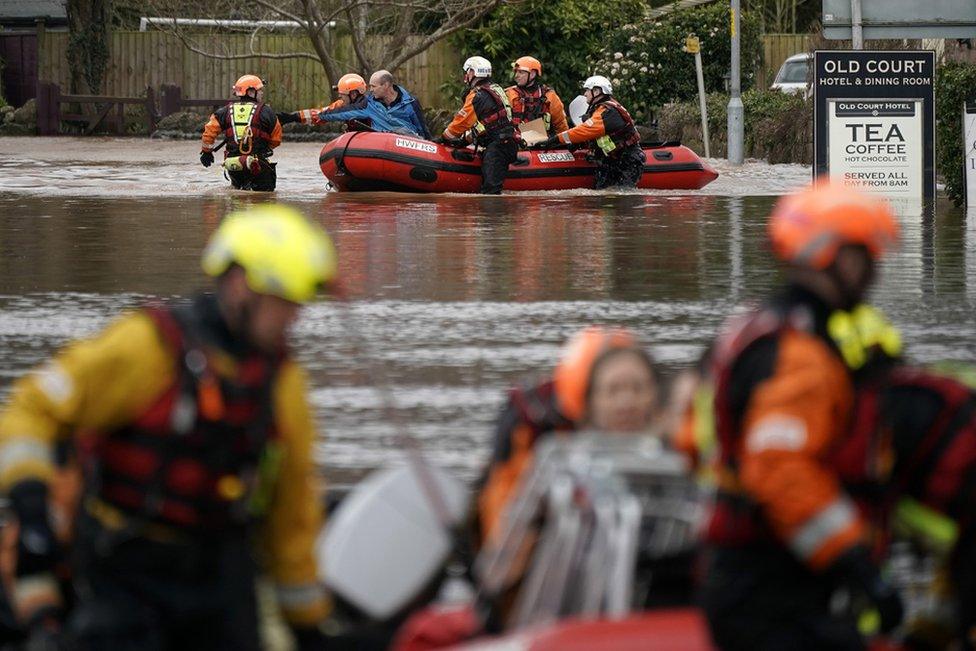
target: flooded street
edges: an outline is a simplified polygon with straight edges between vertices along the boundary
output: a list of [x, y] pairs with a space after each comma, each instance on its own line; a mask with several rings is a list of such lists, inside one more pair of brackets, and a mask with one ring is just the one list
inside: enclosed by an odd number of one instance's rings
[[[295, 352], [311, 373], [312, 398], [324, 434], [318, 456], [326, 473], [344, 482], [398, 455], [394, 432], [402, 426], [423, 442], [431, 457], [473, 479], [489, 451], [492, 422], [507, 385], [520, 378], [549, 370], [562, 339], [586, 323], [608, 323], [634, 327], [670, 372], [692, 364], [725, 315], [744, 300], [762, 296], [778, 278], [764, 243], [764, 222], [776, 197], [809, 180], [809, 168], [751, 163], [736, 170], [716, 161], [721, 177], [702, 191], [611, 194], [593, 192], [520, 194], [500, 197], [329, 194], [316, 162], [321, 143], [283, 144], [276, 199], [295, 204], [327, 228], [339, 249], [340, 271], [350, 304], [321, 302], [308, 309], [295, 330]], [[94, 332], [121, 308], [137, 306], [151, 298], [183, 295], [207, 284], [197, 262], [204, 243], [224, 214], [246, 202], [267, 198], [233, 191], [213, 168], [205, 171], [197, 162], [198, 143], [95, 139], [7, 139], [0, 139], [0, 391], [6, 394], [11, 381], [70, 339]], [[903, 332], [909, 356], [919, 361], [972, 360], [976, 349], [976, 216], [941, 200], [935, 207], [899, 206], [904, 233], [901, 249], [884, 265], [873, 299]], [[376, 384], [386, 384], [394, 395], [393, 417], [386, 418]]]

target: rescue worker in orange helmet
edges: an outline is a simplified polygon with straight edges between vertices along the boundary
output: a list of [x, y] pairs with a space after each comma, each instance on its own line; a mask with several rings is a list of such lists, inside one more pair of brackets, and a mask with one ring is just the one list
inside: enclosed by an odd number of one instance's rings
[[[304, 648], [313, 648], [323, 638], [316, 627], [328, 613], [328, 602], [318, 583], [313, 548], [322, 520], [312, 455], [315, 436], [304, 371], [290, 358], [284, 340], [301, 307], [336, 276], [336, 256], [329, 237], [292, 208], [266, 203], [227, 216], [211, 238], [201, 258], [204, 272], [215, 278], [216, 293], [201, 294], [184, 303], [148, 307], [122, 316], [94, 338], [73, 344], [14, 385], [0, 420], [0, 488], [9, 496], [19, 524], [18, 568], [13, 602], [24, 621], [57, 611], [60, 601], [50, 570], [60, 554], [51, 530], [47, 500], [53, 471], [52, 451], [57, 441], [85, 433], [98, 439], [86, 468], [84, 497], [78, 513], [72, 560], [77, 602], [65, 631], [69, 649], [260, 649], [255, 586], [258, 557], [277, 587], [278, 605]], [[262, 543], [260, 556], [251, 546]]]
[[598, 162], [598, 167], [595, 172], [595, 189], [618, 186], [635, 188], [643, 173], [646, 157], [640, 145], [640, 136], [629, 113], [612, 95], [612, 83], [604, 76], [591, 76], [583, 83], [584, 95], [590, 107], [583, 116], [583, 123], [563, 131], [540, 144], [544, 147], [573, 144], [592, 143], [591, 149]]
[[[296, 112], [288, 113], [279, 112], [277, 116], [281, 124], [297, 122], [304, 124], [317, 125], [326, 123], [318, 117], [322, 113], [348, 106], [358, 108], [365, 108], [367, 99], [367, 87], [365, 79], [356, 73], [349, 73], [342, 76], [333, 88], [340, 97], [326, 106], [318, 108], [304, 109]], [[345, 126], [347, 131], [371, 131], [370, 119], [366, 118], [347, 121]]]
[[500, 194], [508, 167], [517, 159], [517, 142], [520, 137], [512, 121], [512, 108], [505, 90], [491, 79], [492, 67], [488, 60], [479, 56], [467, 58], [462, 67], [464, 73], [463, 80], [468, 87], [462, 106], [441, 136], [448, 143], [465, 144], [472, 141], [483, 148], [481, 170], [483, 180], [481, 188], [481, 194]]
[[274, 149], [280, 145], [282, 137], [281, 125], [273, 109], [264, 102], [264, 82], [256, 75], [244, 75], [238, 79], [233, 88], [235, 99], [213, 113], [204, 127], [200, 160], [203, 167], [209, 167], [214, 161], [213, 151], [216, 137], [222, 133], [226, 143], [223, 166], [235, 189], [262, 191], [273, 191], [276, 186], [276, 164], [269, 161]]
[[714, 382], [714, 413], [717, 442], [717, 496], [705, 535], [710, 557], [703, 589], [703, 604], [715, 642], [722, 649], [861, 649], [863, 644], [855, 619], [831, 612], [831, 594], [842, 587], [869, 601], [879, 614], [881, 631], [887, 632], [900, 623], [903, 611], [899, 595], [881, 576], [868, 550], [865, 521], [844, 488], [829, 455], [846, 437], [854, 401], [853, 371], [828, 330], [832, 320], [847, 318], [871, 286], [877, 261], [897, 240], [899, 227], [886, 202], [842, 186], [821, 185], [782, 199], [774, 209], [767, 228], [773, 252], [786, 266], [787, 284], [755, 312], [729, 320], [713, 346], [708, 371]]
[[551, 378], [538, 384], [513, 388], [496, 425], [493, 455], [478, 497], [479, 524], [482, 540], [489, 536], [514, 497], [522, 476], [531, 466], [535, 446], [540, 438], [585, 427], [608, 433], [632, 433], [648, 430], [659, 413], [661, 398], [661, 381], [651, 357], [640, 345], [633, 333], [625, 329], [594, 326], [583, 329], [567, 341]]
[[541, 81], [542, 65], [538, 60], [530, 56], [522, 56], [513, 63], [513, 73], [516, 84], [505, 89], [512, 107], [513, 123], [517, 126], [523, 122], [527, 122], [540, 118], [545, 121], [547, 134], [551, 136], [569, 129], [563, 103], [555, 91]]

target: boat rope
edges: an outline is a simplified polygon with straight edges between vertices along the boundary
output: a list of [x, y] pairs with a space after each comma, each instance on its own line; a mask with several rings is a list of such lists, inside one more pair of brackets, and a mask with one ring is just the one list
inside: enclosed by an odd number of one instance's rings
[[337, 171], [342, 173], [351, 175], [351, 174], [344, 164], [344, 159], [348, 149], [355, 138], [362, 133], [368, 133], [364, 131], [358, 131], [352, 133], [336, 160]]

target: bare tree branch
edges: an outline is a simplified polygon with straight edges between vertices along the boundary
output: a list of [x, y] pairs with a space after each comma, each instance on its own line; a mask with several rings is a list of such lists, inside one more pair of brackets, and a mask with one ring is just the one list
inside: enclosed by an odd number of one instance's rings
[[280, 53], [260, 52], [253, 49], [253, 46], [248, 53], [232, 54], [222, 54], [202, 49], [193, 41], [189, 39], [183, 31], [177, 29], [172, 32], [178, 37], [185, 46], [193, 52], [211, 58], [221, 60], [239, 60], [259, 57], [271, 59], [288, 59], [299, 58], [319, 61], [319, 57], [307, 52], [292, 52]]
[[391, 70], [397, 69], [407, 61], [429, 48], [435, 43], [462, 29], [472, 26], [492, 10], [500, 5], [503, 0], [487, 0], [479, 10], [472, 13], [468, 18], [452, 24], [443, 23], [435, 32], [422, 38], [417, 44], [401, 53], [398, 57], [387, 64]]

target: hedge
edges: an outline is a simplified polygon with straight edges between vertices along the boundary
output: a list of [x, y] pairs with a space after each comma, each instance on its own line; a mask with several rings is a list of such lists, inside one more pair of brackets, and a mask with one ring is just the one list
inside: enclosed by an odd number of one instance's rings
[[965, 200], [965, 162], [961, 115], [964, 102], [976, 100], [976, 64], [955, 62], [948, 62], [938, 69], [935, 88], [936, 114], [936, 167], [945, 184], [945, 190], [950, 199], [957, 205], [961, 205]]

